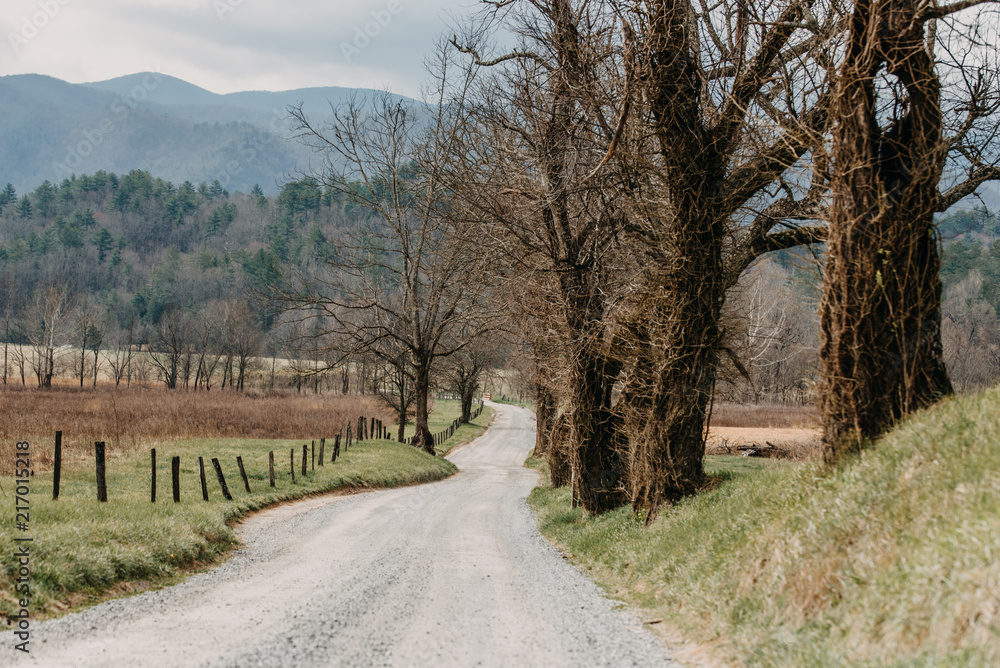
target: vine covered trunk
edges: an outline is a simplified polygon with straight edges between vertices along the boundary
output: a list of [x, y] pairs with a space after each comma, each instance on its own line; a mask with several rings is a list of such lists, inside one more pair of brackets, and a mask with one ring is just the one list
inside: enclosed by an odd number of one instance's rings
[[[821, 366], [823, 385], [821, 408], [824, 431], [824, 456], [832, 464], [886, 431], [903, 416], [952, 392], [942, 354], [940, 261], [934, 223], [944, 151], [939, 82], [925, 44], [923, 22], [914, 19], [919, 9], [916, 0], [860, 0], [854, 10], [848, 51], [835, 101], [833, 200], [821, 316], [822, 337]], [[903, 86], [905, 97], [885, 130], [879, 127], [875, 78], [882, 67]]]

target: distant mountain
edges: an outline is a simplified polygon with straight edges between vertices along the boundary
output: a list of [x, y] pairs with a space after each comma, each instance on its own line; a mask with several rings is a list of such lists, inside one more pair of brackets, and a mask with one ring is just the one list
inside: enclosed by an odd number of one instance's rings
[[331, 104], [335, 106], [355, 96], [372, 96], [371, 90], [330, 87], [273, 92], [255, 91], [219, 95], [179, 79], [156, 73], [141, 73], [99, 82], [78, 85], [41, 75], [0, 76], [0, 114], [5, 121], [0, 127], [0, 186], [9, 181], [22, 193], [47, 180], [57, 183], [72, 173], [92, 173], [101, 169], [121, 173], [140, 168], [173, 182], [221, 180], [228, 189], [247, 192], [256, 183], [272, 195], [287, 178], [308, 170], [312, 151], [290, 139], [286, 107], [302, 103], [309, 116], [321, 119], [329, 116]]

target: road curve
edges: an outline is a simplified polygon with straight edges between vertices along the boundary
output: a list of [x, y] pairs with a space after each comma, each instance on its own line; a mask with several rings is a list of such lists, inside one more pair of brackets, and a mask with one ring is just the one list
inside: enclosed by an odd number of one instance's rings
[[609, 600], [540, 536], [525, 499], [538, 477], [521, 465], [533, 444], [534, 425], [529, 411], [496, 404], [497, 416], [491, 429], [480, 439], [449, 457], [462, 471], [448, 480], [427, 485], [344, 497], [325, 497], [274, 508], [248, 518], [238, 530], [244, 545], [226, 564], [167, 589], [104, 603], [80, 613], [33, 625], [31, 655], [14, 652], [11, 633], [0, 634], [0, 665], [39, 666], [535, 666], [674, 666], [662, 644], [642, 627], [637, 617]]

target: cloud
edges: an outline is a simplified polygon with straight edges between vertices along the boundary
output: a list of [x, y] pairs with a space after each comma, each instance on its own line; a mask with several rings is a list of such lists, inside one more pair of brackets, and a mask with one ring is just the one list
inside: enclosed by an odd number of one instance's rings
[[[447, 30], [448, 15], [466, 13], [475, 0], [379, 0], [323, 2], [312, 0], [287, 0], [281, 3], [258, 0], [6, 0], [0, 21], [0, 31], [9, 38], [0, 47], [0, 66], [4, 74], [36, 72], [76, 82], [101, 80], [145, 70], [158, 70], [219, 93], [250, 89], [275, 90], [314, 86], [388, 87], [405, 95], [416, 95], [425, 76], [423, 60], [439, 35]], [[10, 34], [18, 38], [16, 47], [11, 43]]]

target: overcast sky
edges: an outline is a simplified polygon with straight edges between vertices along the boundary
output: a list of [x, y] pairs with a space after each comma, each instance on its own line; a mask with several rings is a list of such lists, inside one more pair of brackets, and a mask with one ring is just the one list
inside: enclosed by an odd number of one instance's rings
[[477, 0], [208, 0], [3, 0], [0, 21], [4, 43], [0, 47], [0, 74], [42, 73], [75, 83], [97, 81], [142, 71], [156, 71], [177, 77], [217, 93], [251, 90], [285, 90], [310, 86], [387, 87], [400, 94], [416, 96], [425, 77], [422, 64], [436, 37], [446, 30], [451, 17], [463, 16]]

